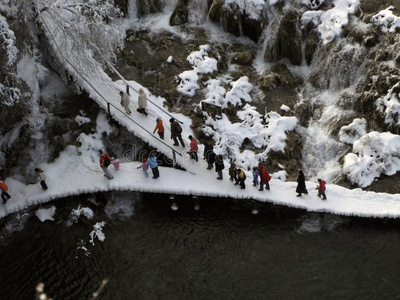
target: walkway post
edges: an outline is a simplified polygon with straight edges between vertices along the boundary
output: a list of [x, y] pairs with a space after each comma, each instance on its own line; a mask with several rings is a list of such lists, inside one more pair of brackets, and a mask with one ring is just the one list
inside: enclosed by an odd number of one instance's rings
[[111, 117], [110, 104], [111, 103], [107, 102], [107, 107], [109, 116]]
[[126, 85], [126, 92], [129, 96], [130, 95], [129, 92], [129, 85]]
[[177, 165], [176, 160], [176, 154], [174, 150], [172, 151], [173, 153], [173, 166], [175, 167]]

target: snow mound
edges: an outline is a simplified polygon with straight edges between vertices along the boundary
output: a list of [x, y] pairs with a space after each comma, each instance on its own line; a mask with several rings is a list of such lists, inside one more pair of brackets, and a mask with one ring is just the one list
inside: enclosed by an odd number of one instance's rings
[[393, 14], [392, 10], [395, 8], [391, 6], [386, 9], [381, 11], [377, 14], [372, 17], [371, 20], [372, 23], [380, 28], [383, 33], [392, 33], [396, 32], [396, 28], [400, 27], [400, 18]]

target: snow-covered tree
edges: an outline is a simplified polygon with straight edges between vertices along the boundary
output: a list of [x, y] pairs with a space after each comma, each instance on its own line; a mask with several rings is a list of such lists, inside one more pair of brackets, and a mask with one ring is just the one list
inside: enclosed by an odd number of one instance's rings
[[104, 65], [115, 62], [115, 49], [118, 47], [123, 47], [123, 40], [125, 36], [125, 32], [116, 21], [123, 15], [118, 8], [114, 6], [113, 0], [35, 0], [33, 1], [37, 22], [41, 25], [47, 37], [55, 52], [66, 61], [73, 64], [78, 68], [80, 72], [88, 72], [93, 71], [93, 62], [96, 61]]

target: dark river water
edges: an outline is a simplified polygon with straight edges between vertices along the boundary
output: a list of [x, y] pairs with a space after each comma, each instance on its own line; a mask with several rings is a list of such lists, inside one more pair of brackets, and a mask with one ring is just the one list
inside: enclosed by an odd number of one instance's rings
[[[110, 278], [99, 299], [324, 299], [400, 299], [400, 221], [311, 214], [304, 211], [260, 203], [217, 198], [192, 199], [187, 197], [175, 197], [179, 210], [172, 210], [168, 195], [114, 193], [64, 199], [51, 203], [57, 207], [55, 221], [40, 222], [33, 213], [36, 209], [8, 217], [1, 222], [0, 256], [0, 299], [35, 299], [35, 284], [44, 281], [47, 294], [54, 299], [89, 299], [104, 278]], [[69, 216], [71, 208], [77, 208], [79, 204], [83, 207], [89, 207], [96, 213], [92, 221], [81, 216], [78, 222], [71, 222]], [[105, 237], [104, 242], [94, 238], [94, 245], [89, 243], [94, 223], [106, 221], [103, 231]], [[198, 202], [201, 209], [193, 209]]]

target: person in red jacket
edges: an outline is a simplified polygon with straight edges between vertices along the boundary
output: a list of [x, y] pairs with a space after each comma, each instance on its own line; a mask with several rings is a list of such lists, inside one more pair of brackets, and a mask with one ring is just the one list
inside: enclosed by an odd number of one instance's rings
[[319, 184], [318, 189], [318, 197], [321, 197], [322, 195], [322, 200], [327, 200], [326, 193], [325, 195], [326, 186], [326, 182], [324, 180], [318, 179]]
[[2, 200], [2, 204], [6, 204], [6, 202], [12, 197], [6, 192], [8, 191], [8, 187], [5, 183], [4, 181], [0, 180], [0, 188], [2, 192], [1, 195]]
[[191, 142], [190, 143], [190, 149], [188, 153], [189, 154], [191, 158], [196, 160], [197, 163], [198, 159], [198, 154], [197, 156], [198, 146], [197, 139], [189, 135], [189, 137], [188, 137]]
[[163, 124], [163, 120], [162, 122], [161, 118], [157, 118], [156, 121], [156, 126], [153, 132], [153, 135], [158, 129], [158, 134], [161, 139], [163, 140], [164, 138], [164, 129], [165, 131]]
[[109, 155], [101, 150], [99, 150], [100, 157], [99, 162], [100, 162], [100, 166], [102, 169], [104, 173], [104, 177], [105, 176], [109, 179], [113, 179], [113, 177], [108, 168], [111, 163], [111, 159]]
[[260, 182], [260, 186], [259, 191], [263, 191], [264, 189], [264, 183], [267, 190], [270, 190], [269, 182], [271, 179], [271, 177], [268, 172], [266, 168], [266, 167], [261, 164], [260, 163], [258, 168], [259, 170]]

